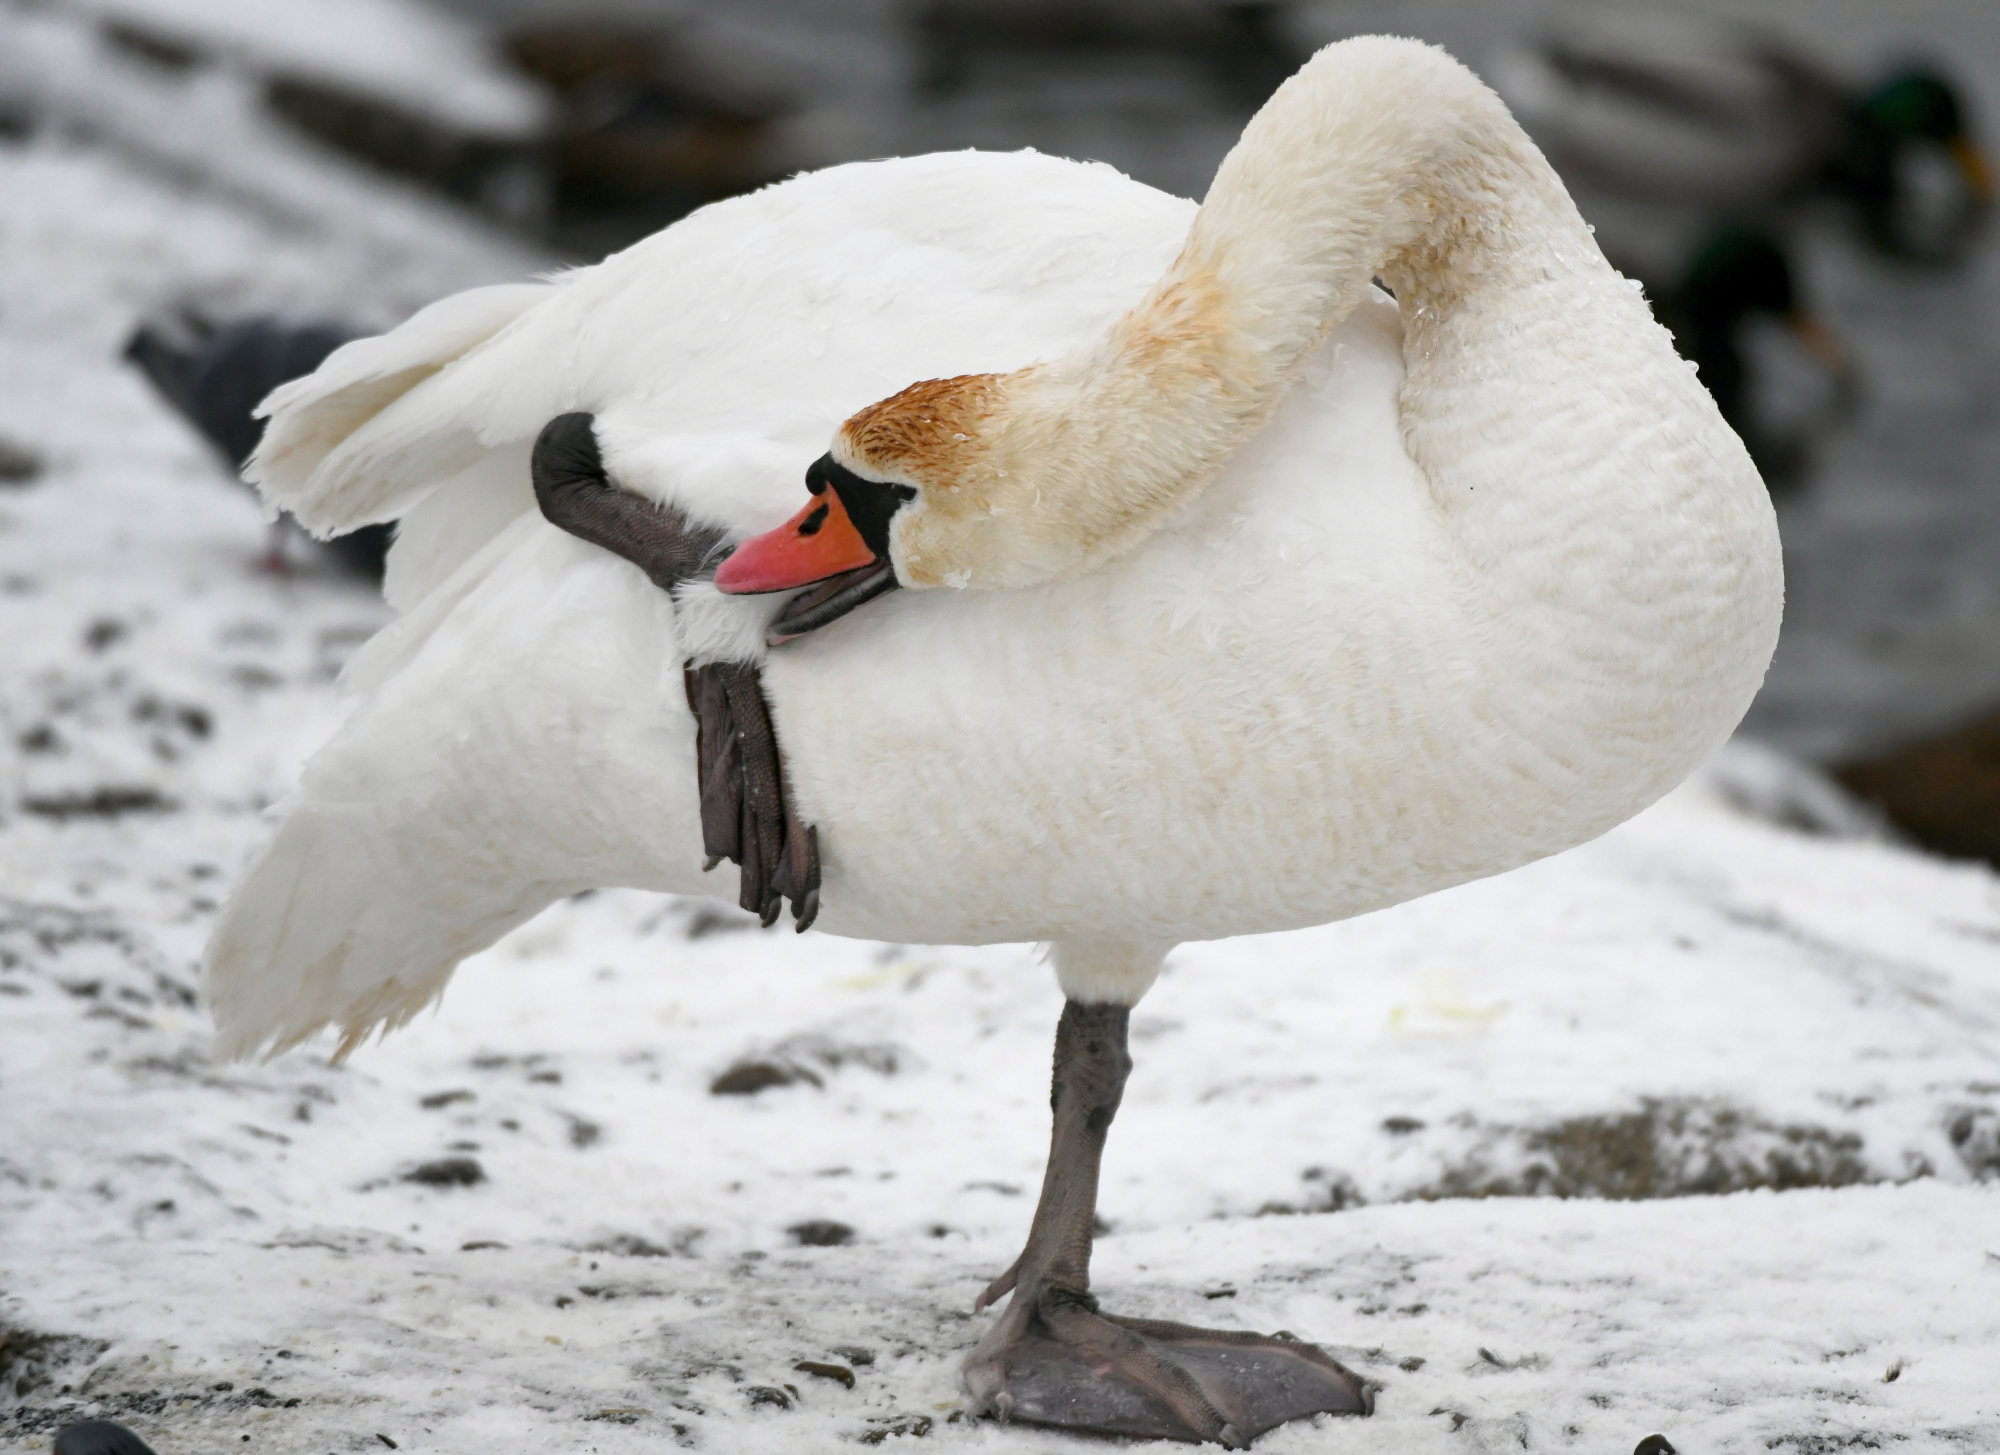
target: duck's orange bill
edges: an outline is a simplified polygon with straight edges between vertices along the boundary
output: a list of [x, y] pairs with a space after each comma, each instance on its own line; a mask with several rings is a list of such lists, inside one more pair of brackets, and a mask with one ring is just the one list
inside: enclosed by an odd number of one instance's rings
[[1993, 167], [1983, 151], [1968, 139], [1961, 137], [1951, 142], [1951, 150], [1971, 190], [1979, 201], [1990, 201], [1995, 193]]
[[873, 563], [877, 559], [852, 522], [835, 490], [826, 488], [785, 525], [742, 542], [719, 567], [714, 578], [718, 589], [729, 594], [766, 593], [808, 585]]

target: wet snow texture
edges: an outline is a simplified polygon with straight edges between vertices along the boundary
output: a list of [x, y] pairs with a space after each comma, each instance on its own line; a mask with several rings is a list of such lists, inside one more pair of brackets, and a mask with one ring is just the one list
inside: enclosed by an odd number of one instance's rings
[[[969, 1302], [1019, 1248], [1041, 1168], [1055, 986], [1030, 949], [925, 949], [759, 933], [726, 908], [611, 891], [565, 903], [465, 968], [437, 1016], [335, 1070], [309, 1050], [257, 1068], [212, 1065], [191, 969], [218, 902], [304, 756], [337, 719], [335, 671], [385, 609], [310, 563], [284, 580], [260, 574], [256, 510], [115, 356], [135, 312], [172, 297], [392, 315], [446, 290], [528, 271], [536, 261], [410, 198], [282, 149], [230, 161], [273, 170], [272, 195], [326, 198], [311, 227], [256, 200], [252, 176], [166, 181], [135, 141], [0, 144], [0, 432], [48, 461], [40, 480], [0, 490], [0, 762], [0, 1449], [45, 1449], [55, 1427], [94, 1411], [128, 1420], [164, 1455], [384, 1450], [822, 1450], [835, 1440], [1025, 1451], [1103, 1447], [965, 1417], [955, 1367], [986, 1325]], [[1107, 1157], [1098, 1289], [1116, 1310], [1316, 1338], [1383, 1384], [1376, 1418], [1275, 1432], [1265, 1450], [1622, 1451], [1657, 1429], [1686, 1451], [1983, 1450], [2000, 1446], [2000, 887], [1987, 871], [1770, 827], [1732, 804], [1825, 823], [1765, 759], [1743, 760], [1599, 843], [1510, 877], [1316, 932], [1182, 948], [1134, 1019], [1135, 1074]]]

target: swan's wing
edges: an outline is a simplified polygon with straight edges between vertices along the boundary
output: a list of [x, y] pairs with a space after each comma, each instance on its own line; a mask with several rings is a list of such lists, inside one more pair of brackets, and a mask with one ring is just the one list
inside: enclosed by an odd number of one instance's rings
[[373, 1027], [400, 1023], [437, 996], [456, 964], [564, 893], [601, 884], [697, 893], [730, 887], [702, 876], [693, 733], [681, 679], [682, 657], [724, 640], [747, 598], [664, 597], [631, 565], [556, 530], [531, 509], [525, 450], [548, 419], [573, 409], [595, 412], [606, 464], [620, 484], [733, 530], [764, 530], [798, 507], [803, 472], [845, 415], [922, 377], [1018, 367], [1102, 332], [1174, 257], [1194, 207], [1101, 169], [1031, 155], [966, 154], [846, 167], [710, 207], [602, 265], [556, 283], [453, 298], [273, 397], [273, 430], [257, 470], [275, 502], [296, 505], [319, 530], [401, 516], [388, 589], [405, 615], [356, 657], [348, 681], [362, 696], [348, 724], [311, 762], [282, 822], [236, 888], [211, 941], [205, 973], [225, 1055], [291, 1045], [331, 1023], [353, 1041]]
[[334, 352], [316, 372], [276, 389], [259, 408], [271, 421], [244, 473], [270, 503], [291, 511], [310, 531], [330, 535], [399, 516], [426, 489], [474, 464], [485, 448], [464, 422], [453, 390], [433, 387], [448, 367], [494, 339], [525, 314], [561, 291], [562, 282], [531, 282], [477, 288], [430, 305], [387, 334], [351, 343]]
[[285, 1049], [332, 1025], [349, 1049], [374, 1028], [399, 1026], [440, 995], [455, 966], [564, 895], [606, 883], [691, 892], [702, 888], [692, 720], [686, 710], [671, 602], [632, 567], [528, 514], [506, 528], [453, 584], [414, 614], [440, 616], [310, 763], [273, 836], [256, 854], [225, 906], [205, 954], [204, 985], [224, 1057]]

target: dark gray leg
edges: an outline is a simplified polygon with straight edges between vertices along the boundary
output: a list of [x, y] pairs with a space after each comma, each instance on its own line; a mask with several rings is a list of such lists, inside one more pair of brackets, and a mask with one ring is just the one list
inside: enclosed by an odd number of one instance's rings
[[[711, 868], [726, 858], [741, 866], [739, 904], [771, 925], [790, 896], [800, 932], [816, 918], [820, 877], [816, 830], [798, 820], [787, 790], [782, 757], [754, 663], [721, 662], [686, 668], [688, 704], [698, 723], [698, 766], [704, 846]], [[618, 488], [607, 477], [589, 413], [559, 415], [543, 428], [531, 454], [531, 475], [540, 510], [552, 524], [638, 565], [658, 587], [666, 591], [707, 569], [725, 534], [718, 529], [693, 526], [683, 515]]]
[[1054, 1123], [1045, 1183], [1025, 1249], [1015, 1265], [980, 1296], [976, 1310], [1012, 1291], [1012, 1301], [965, 1364], [966, 1385], [984, 1410], [1006, 1418], [1108, 1434], [1219, 1443], [1236, 1449], [1278, 1424], [1320, 1412], [1366, 1414], [1372, 1410], [1372, 1388], [1318, 1349], [1284, 1334], [1268, 1337], [1102, 1314], [1089, 1291], [1089, 1263], [1101, 1154], [1132, 1063], [1127, 1050], [1128, 1007], [1067, 1002], [1057, 1028], [1052, 1095]]

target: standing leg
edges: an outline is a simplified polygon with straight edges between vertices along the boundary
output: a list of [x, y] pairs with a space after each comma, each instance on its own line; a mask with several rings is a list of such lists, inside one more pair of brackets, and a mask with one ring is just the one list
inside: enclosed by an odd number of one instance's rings
[[1057, 971], [1068, 997], [1057, 1029], [1052, 1090], [1053, 1132], [1045, 1183], [1025, 1248], [1015, 1265], [980, 1296], [976, 1310], [1012, 1292], [1007, 1308], [966, 1362], [965, 1383], [982, 1408], [1002, 1417], [1108, 1434], [1222, 1443], [1236, 1449], [1278, 1424], [1320, 1412], [1366, 1414], [1372, 1409], [1372, 1388], [1315, 1347], [1282, 1334], [1270, 1337], [1102, 1314], [1089, 1290], [1089, 1264], [1101, 1155], [1131, 1064], [1126, 1043], [1130, 1009], [1158, 971], [1159, 951], [1099, 942], [1057, 946]]

